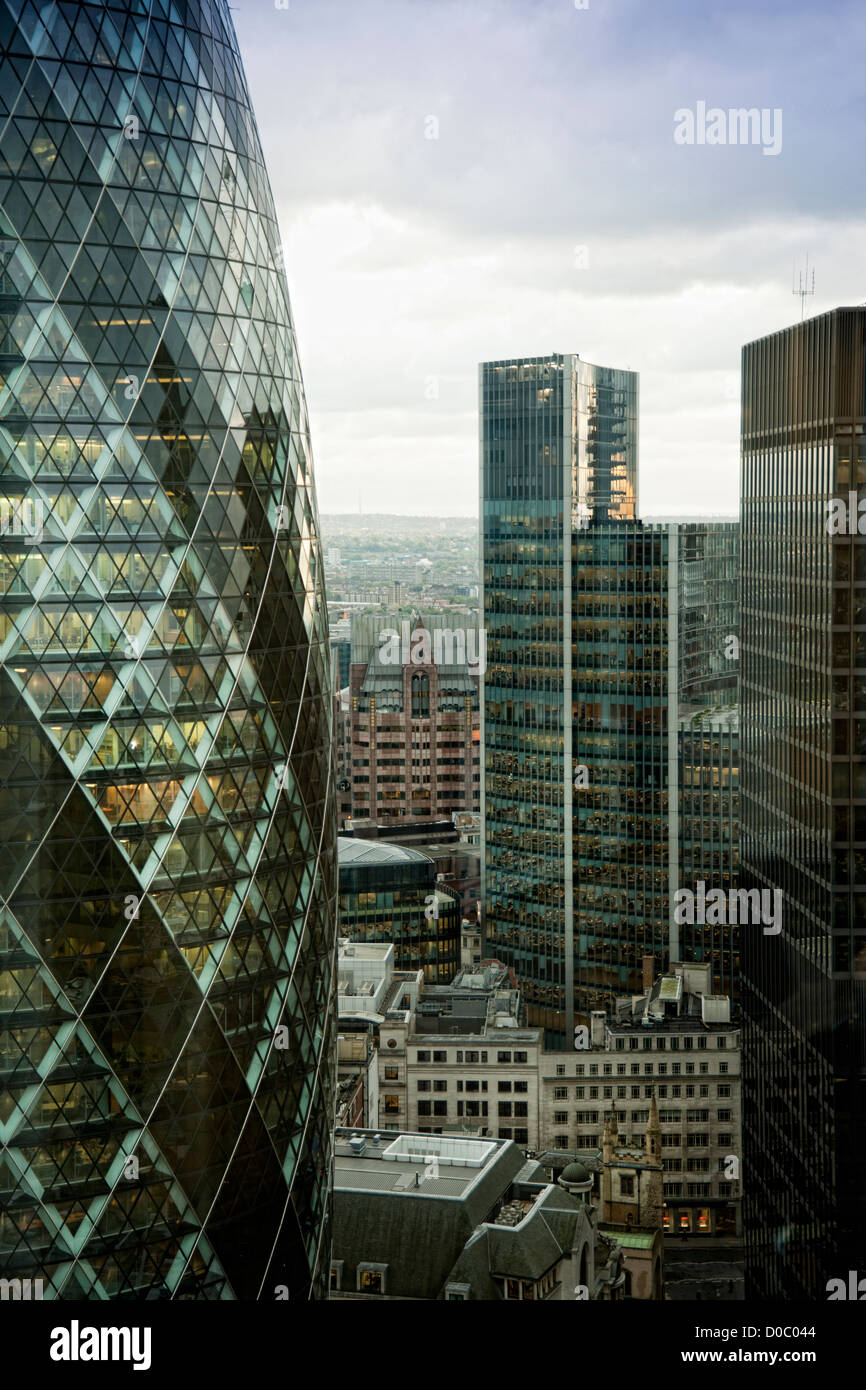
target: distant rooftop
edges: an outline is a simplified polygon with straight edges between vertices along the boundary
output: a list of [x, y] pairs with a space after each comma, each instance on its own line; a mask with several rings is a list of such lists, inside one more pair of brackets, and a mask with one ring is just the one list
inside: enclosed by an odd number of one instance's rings
[[526, 1044], [537, 1043], [542, 1037], [542, 1029], [533, 1030], [507, 1027], [499, 1028], [493, 1024], [484, 1031], [474, 1032], [427, 1032], [419, 1029], [409, 1040], [410, 1045], [424, 1048], [449, 1044], [462, 1047], [466, 1044], [474, 1043], [486, 1046], [494, 1045], [501, 1047], [522, 1043]]
[[498, 961], [490, 960], [460, 970], [451, 984], [427, 986], [417, 1008], [415, 1020], [417, 1037], [464, 1040], [468, 1037], [476, 1037], [488, 1042], [493, 1038], [532, 1041], [538, 1036], [533, 1032], [519, 1033], [521, 992], [511, 984], [508, 968]]
[[340, 865], [355, 865], [370, 867], [412, 862], [423, 863], [432, 863], [427, 856], [414, 849], [377, 840], [364, 840], [338, 835], [338, 861]]
[[[643, 996], [636, 995], [616, 1001], [614, 1016], [607, 1019], [607, 1025], [613, 1034], [626, 1032], [648, 1034], [655, 1032], [674, 1033], [693, 1033], [697, 1031], [735, 1032], [740, 1027], [730, 1016], [730, 1001], [728, 997], [694, 992], [686, 988], [686, 981], [681, 973], [661, 975]], [[693, 966], [696, 972], [701, 967]], [[680, 1012], [671, 1012], [674, 1007]]]
[[364, 941], [357, 942], [340, 939], [338, 946], [338, 954], [357, 961], [372, 960], [383, 962], [388, 958], [389, 953], [394, 954], [394, 946], [389, 943], [368, 942]]

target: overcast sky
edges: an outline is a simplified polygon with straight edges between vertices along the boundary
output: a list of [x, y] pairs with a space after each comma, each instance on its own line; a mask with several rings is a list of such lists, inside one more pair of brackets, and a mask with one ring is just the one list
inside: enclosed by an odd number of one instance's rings
[[[800, 301], [791, 294], [792, 266], [809, 254], [817, 276], [806, 314], [866, 301], [864, 70], [866, 6], [838, 0], [807, 5], [794, 0], [589, 0], [585, 10], [568, 0], [291, 0], [285, 11], [269, 0], [239, 0], [234, 16], [278, 208], [312, 427], [320, 510], [472, 515], [478, 507], [477, 362], [557, 351], [640, 372], [640, 497], [642, 513], [737, 511], [740, 346], [800, 318]], [[674, 112], [709, 107], [781, 110], [781, 150], [765, 156], [761, 144], [677, 144]]]

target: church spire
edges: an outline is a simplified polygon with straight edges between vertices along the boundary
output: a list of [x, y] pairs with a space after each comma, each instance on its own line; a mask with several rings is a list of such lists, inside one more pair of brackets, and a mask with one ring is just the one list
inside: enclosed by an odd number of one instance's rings
[[647, 1158], [659, 1161], [661, 1146], [661, 1134], [659, 1114], [654, 1085], [652, 1091], [649, 1112], [649, 1116], [644, 1141], [644, 1153]]

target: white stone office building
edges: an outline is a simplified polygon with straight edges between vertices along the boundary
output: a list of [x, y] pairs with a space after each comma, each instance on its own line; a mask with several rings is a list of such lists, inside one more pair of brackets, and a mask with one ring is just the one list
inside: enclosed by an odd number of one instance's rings
[[[362, 1090], [361, 1114], [353, 1091], [348, 1112], [341, 1113], [338, 1104], [338, 1121], [375, 1127], [383, 1104], [379, 1088], [387, 1078], [392, 1095], [396, 1087], [405, 1095], [405, 1047], [401, 1048], [397, 1063], [395, 1046], [389, 1046], [392, 1038], [407, 1035], [411, 1018], [424, 984], [423, 971], [395, 971], [395, 952], [393, 944], [340, 941], [338, 951], [338, 1079], [342, 1090], [349, 1081], [359, 1079]], [[381, 1058], [383, 1026], [386, 1038], [384, 1045], [389, 1058], [388, 1067], [383, 1066]]]
[[521, 1000], [508, 970], [498, 962], [487, 962], [461, 971], [450, 986], [425, 986], [412, 1008], [384, 1019], [380, 1028], [380, 1124], [383, 1128], [435, 1134], [461, 1134], [512, 1140], [526, 1150], [537, 1146], [538, 1126], [539, 1067], [542, 1041], [540, 1031], [520, 1028]]

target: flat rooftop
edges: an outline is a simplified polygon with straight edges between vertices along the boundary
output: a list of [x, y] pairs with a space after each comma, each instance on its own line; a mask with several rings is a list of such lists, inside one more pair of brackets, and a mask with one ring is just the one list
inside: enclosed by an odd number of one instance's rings
[[641, 1016], [633, 1019], [611, 1021], [608, 1026], [611, 1035], [635, 1035], [652, 1036], [656, 1034], [712, 1034], [742, 1031], [742, 1023], [733, 1020], [725, 1022], [704, 1022], [699, 1014], [654, 1019], [649, 1025], [643, 1023]]
[[391, 943], [373, 943], [365, 941], [356, 942], [341, 938], [338, 944], [338, 957], [342, 959], [363, 961], [368, 960], [384, 961], [391, 952], [392, 956], [395, 950]]
[[406, 1194], [462, 1199], [492, 1167], [510, 1145], [508, 1140], [400, 1133], [391, 1131], [337, 1129], [335, 1139], [335, 1190]]
[[542, 1035], [541, 1030], [529, 1030], [491, 1025], [487, 1031], [459, 1033], [425, 1032], [418, 1028], [418, 1018], [416, 1014], [416, 1031], [408, 1040], [408, 1045], [426, 1048], [448, 1045], [460, 1047], [475, 1043], [486, 1047], [495, 1046], [502, 1048], [519, 1043], [529, 1044], [538, 1042]]

